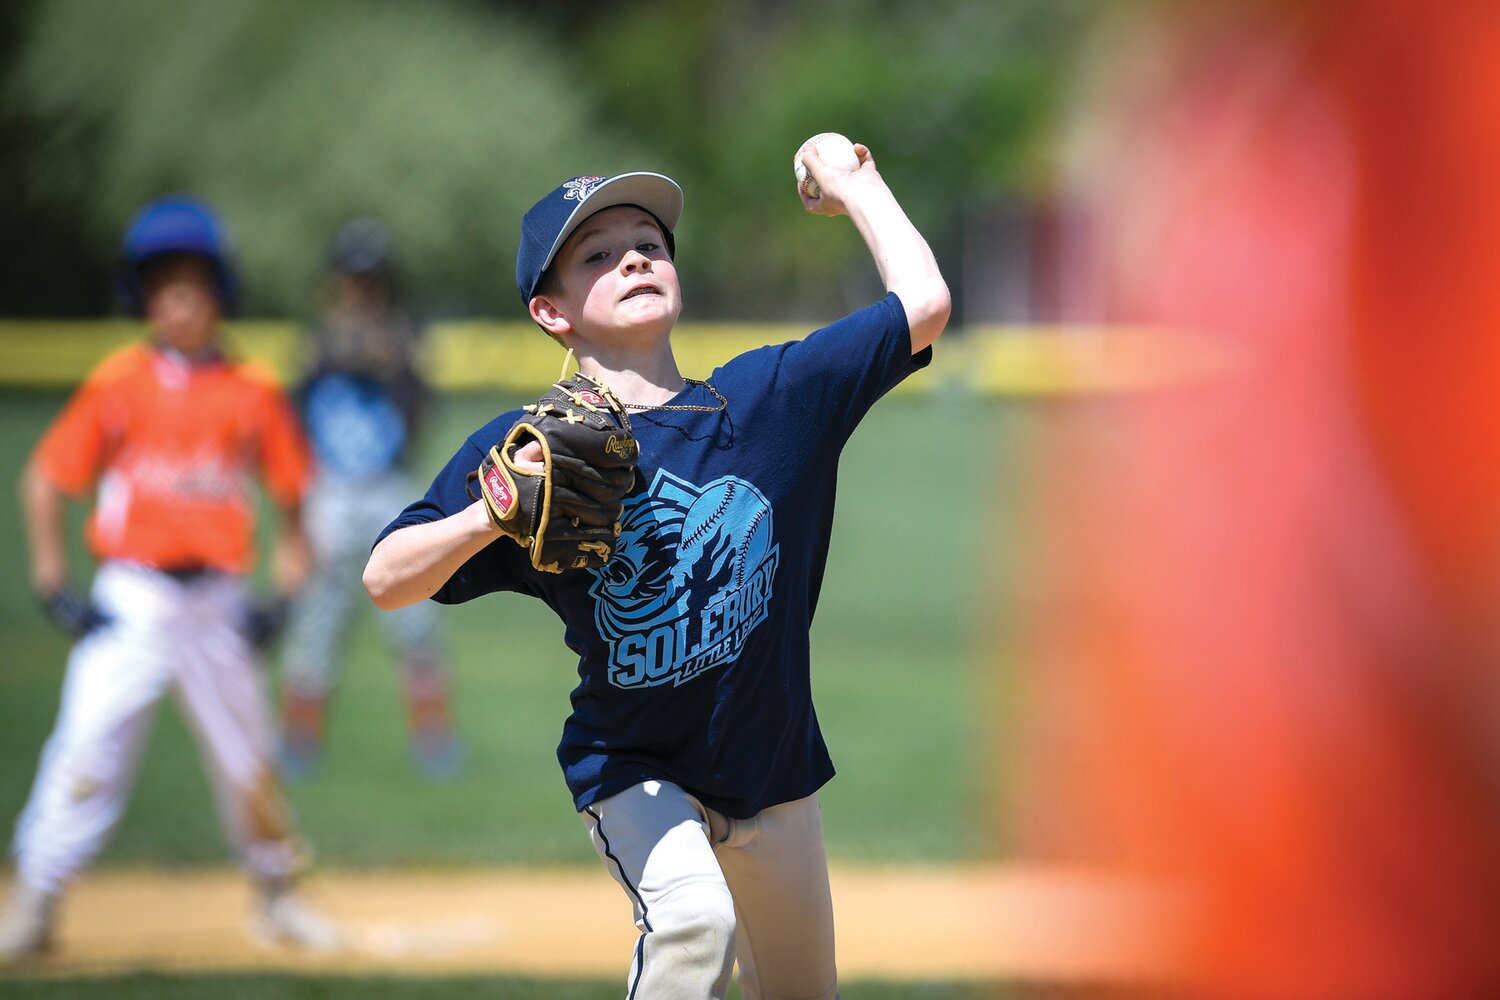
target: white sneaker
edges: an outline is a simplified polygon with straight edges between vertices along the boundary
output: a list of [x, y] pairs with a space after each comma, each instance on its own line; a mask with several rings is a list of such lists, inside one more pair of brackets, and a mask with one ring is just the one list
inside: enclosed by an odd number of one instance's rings
[[291, 889], [263, 895], [258, 910], [251, 921], [251, 935], [264, 946], [286, 946], [317, 953], [331, 953], [344, 950], [347, 944], [345, 934], [339, 926], [313, 908]]
[[4, 912], [0, 917], [0, 963], [16, 962], [41, 954], [52, 947], [55, 906], [55, 896], [35, 889], [18, 880]]

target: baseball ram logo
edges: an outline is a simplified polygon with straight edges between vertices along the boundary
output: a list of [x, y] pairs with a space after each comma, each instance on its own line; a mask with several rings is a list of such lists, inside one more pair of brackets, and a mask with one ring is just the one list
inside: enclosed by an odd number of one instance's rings
[[659, 470], [649, 490], [627, 501], [613, 557], [602, 567], [591, 571], [596, 623], [610, 647], [609, 683], [627, 689], [680, 684], [737, 659], [750, 633], [767, 617], [780, 550], [774, 542], [771, 504], [752, 484], [729, 475], [701, 487]]

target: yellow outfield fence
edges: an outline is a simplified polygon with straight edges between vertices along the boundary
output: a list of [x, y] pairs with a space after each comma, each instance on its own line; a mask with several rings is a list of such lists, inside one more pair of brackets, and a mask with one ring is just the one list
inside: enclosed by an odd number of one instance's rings
[[[1038, 396], [1127, 391], [1221, 375], [1240, 364], [1206, 335], [1146, 328], [1097, 326], [978, 326], [952, 329], [945, 336], [930, 371], [901, 385], [897, 392], [921, 393], [942, 386], [1002, 396]], [[532, 393], [557, 378], [563, 354], [558, 346], [532, 325], [476, 320], [438, 322], [428, 326], [422, 361], [435, 387], [446, 392], [503, 389]], [[63, 388], [76, 384], [103, 356], [146, 334], [142, 324], [123, 320], [76, 321], [0, 320], [0, 388]], [[673, 333], [674, 350], [684, 373], [700, 377], [747, 349], [804, 337], [809, 329], [803, 325], [704, 323], [680, 325]], [[239, 321], [227, 324], [227, 339], [235, 353], [268, 365], [286, 384], [293, 381], [308, 359], [309, 340], [305, 327], [290, 321]]]

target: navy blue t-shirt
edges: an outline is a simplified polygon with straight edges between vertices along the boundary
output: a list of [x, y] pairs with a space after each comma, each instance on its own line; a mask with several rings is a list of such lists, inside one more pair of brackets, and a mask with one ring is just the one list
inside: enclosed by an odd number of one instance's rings
[[[533, 570], [522, 547], [499, 539], [466, 562], [433, 598], [455, 604], [501, 590], [530, 594], [546, 602], [565, 624], [565, 643], [579, 658], [579, 678], [557, 753], [577, 809], [651, 778], [673, 781], [716, 810], [737, 819], [813, 793], [834, 774], [810, 695], [809, 631], [821, 586], [833, 518], [838, 455], [858, 422], [877, 399], [932, 358], [930, 348], [913, 357], [903, 305], [893, 294], [799, 341], [752, 350], [716, 369], [708, 380], [728, 402], [721, 411], [667, 410], [631, 412], [641, 454], [635, 485], [627, 497], [615, 553], [603, 568], [547, 574]], [[517, 409], [479, 428], [438, 475], [425, 497], [409, 506], [381, 533], [450, 516], [471, 504], [466, 477], [522, 414]], [[718, 407], [710, 390], [692, 383], [667, 404]]]

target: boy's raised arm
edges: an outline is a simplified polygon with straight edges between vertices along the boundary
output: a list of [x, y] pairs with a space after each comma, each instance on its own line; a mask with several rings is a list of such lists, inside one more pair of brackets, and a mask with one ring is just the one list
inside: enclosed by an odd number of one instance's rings
[[816, 145], [805, 146], [799, 156], [821, 191], [819, 198], [810, 198], [799, 185], [799, 194], [808, 212], [833, 217], [848, 214], [868, 246], [887, 290], [898, 295], [907, 315], [913, 354], [931, 345], [944, 330], [952, 307], [949, 291], [926, 240], [913, 225], [878, 172], [867, 146], [854, 144], [861, 164], [852, 171], [829, 166], [820, 156]]

